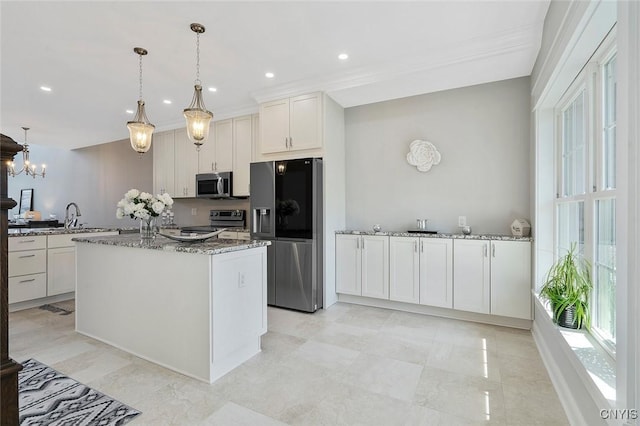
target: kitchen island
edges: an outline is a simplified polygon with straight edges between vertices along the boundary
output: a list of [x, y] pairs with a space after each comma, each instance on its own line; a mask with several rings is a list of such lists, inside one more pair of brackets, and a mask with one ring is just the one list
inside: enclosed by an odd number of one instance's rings
[[77, 248], [76, 331], [183, 374], [211, 383], [260, 351], [261, 336], [267, 332], [267, 297], [266, 292], [267, 242], [210, 239], [199, 243], [179, 243], [160, 236], [151, 242], [141, 243], [139, 235], [130, 234], [106, 237], [76, 238]]

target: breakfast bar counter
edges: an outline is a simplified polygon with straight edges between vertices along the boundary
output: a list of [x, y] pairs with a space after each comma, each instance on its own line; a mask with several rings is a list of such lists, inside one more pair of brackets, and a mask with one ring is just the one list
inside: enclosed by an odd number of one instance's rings
[[104, 237], [82, 237], [75, 239], [77, 256], [76, 317], [76, 331], [183, 374], [211, 383], [259, 352], [261, 336], [267, 331], [267, 296], [266, 292], [267, 242], [210, 239], [203, 242], [176, 242], [160, 236], [150, 242], [141, 243], [139, 235], [130, 234]]

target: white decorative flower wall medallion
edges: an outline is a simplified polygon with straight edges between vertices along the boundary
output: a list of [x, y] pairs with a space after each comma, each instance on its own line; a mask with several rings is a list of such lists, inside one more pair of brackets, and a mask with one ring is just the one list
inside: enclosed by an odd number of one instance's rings
[[439, 164], [441, 160], [441, 156], [434, 144], [430, 142], [422, 140], [414, 140], [409, 147], [409, 152], [407, 155], [407, 163], [417, 167], [418, 171], [423, 172], [427, 172], [435, 165]]

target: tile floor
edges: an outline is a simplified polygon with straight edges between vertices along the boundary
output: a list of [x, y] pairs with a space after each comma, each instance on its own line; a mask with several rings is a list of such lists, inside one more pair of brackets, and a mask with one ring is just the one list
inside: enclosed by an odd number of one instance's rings
[[525, 331], [382, 309], [340, 303], [311, 315], [269, 307], [269, 331], [262, 339], [262, 352], [212, 385], [206, 384], [165, 369], [74, 332], [74, 315], [65, 315], [35, 308], [10, 314], [10, 355], [19, 362], [32, 357], [143, 412], [131, 425], [480, 425], [564, 425], [568, 422], [529, 332]]

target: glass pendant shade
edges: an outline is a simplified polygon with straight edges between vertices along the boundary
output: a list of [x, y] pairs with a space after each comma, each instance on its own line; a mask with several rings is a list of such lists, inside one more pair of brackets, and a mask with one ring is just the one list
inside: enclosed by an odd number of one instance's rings
[[131, 146], [134, 150], [141, 154], [145, 153], [151, 148], [152, 136], [155, 126], [149, 122], [144, 109], [144, 101], [139, 100], [136, 115], [133, 121], [127, 122], [127, 126], [129, 130]]
[[210, 124], [213, 114], [207, 110], [204, 104], [202, 96], [202, 87], [197, 84], [194, 87], [194, 95], [191, 103], [188, 108], [184, 109], [183, 113], [186, 120], [187, 134], [189, 139], [195, 144], [198, 149], [208, 137]]

